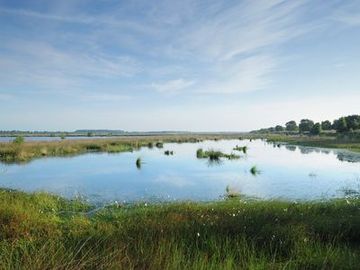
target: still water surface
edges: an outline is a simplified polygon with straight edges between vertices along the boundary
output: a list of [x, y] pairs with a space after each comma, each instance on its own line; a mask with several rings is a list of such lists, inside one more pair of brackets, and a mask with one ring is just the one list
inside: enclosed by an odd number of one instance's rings
[[[342, 151], [284, 145], [280, 146], [269, 144], [260, 140], [251, 141], [245, 140], [222, 140], [220, 141], [206, 141], [198, 143], [164, 144], [164, 149], [152, 148], [146, 148], [130, 153], [109, 154], [105, 153], [91, 153], [74, 157], [50, 158], [42, 158], [23, 165], [14, 164], [8, 165], [0, 164], [0, 186], [28, 191], [43, 191], [52, 192], [70, 198], [80, 195], [86, 197], [90, 202], [102, 204], [115, 201], [157, 201], [186, 200], [205, 201], [221, 199], [225, 193], [226, 187], [245, 195], [264, 199], [275, 198], [298, 200], [324, 199], [344, 196], [344, 189], [360, 190], [360, 162], [354, 162], [360, 159], [360, 155]], [[242, 157], [238, 160], [224, 160], [219, 164], [209, 163], [208, 159], [196, 159], [196, 152], [197, 148], [220, 150], [229, 154], [236, 145], [243, 146], [248, 146], [247, 154], [239, 153]], [[250, 173], [250, 168], [255, 165], [262, 172], [255, 176]], [[139, 156], [144, 161], [140, 169], [136, 168], [135, 161]], [[164, 155], [165, 150], [175, 151], [173, 156]]]

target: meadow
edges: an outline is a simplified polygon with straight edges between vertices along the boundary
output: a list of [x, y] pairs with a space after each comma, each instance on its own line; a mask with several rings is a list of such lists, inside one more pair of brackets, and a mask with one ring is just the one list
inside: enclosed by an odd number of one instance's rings
[[8, 190], [0, 190], [0, 269], [353, 269], [360, 265], [360, 199], [342, 199], [320, 202], [259, 201], [238, 197], [217, 202], [201, 203], [188, 202], [149, 204], [140, 202], [130, 205], [115, 203], [100, 209], [96, 209], [80, 200], [66, 200], [56, 196], [42, 193], [29, 194]]

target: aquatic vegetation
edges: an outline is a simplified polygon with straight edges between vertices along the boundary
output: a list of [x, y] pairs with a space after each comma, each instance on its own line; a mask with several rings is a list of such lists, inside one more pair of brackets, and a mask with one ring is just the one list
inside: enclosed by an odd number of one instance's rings
[[258, 168], [255, 166], [253, 166], [252, 168], [251, 166], [250, 173], [255, 176], [256, 175], [260, 173], [260, 169], [259, 171]]
[[163, 142], [156, 142], [155, 146], [158, 148], [163, 148]]
[[360, 264], [360, 228], [359, 217], [360, 199], [340, 199], [323, 202], [303, 202], [297, 203], [281, 201], [246, 201], [236, 198], [216, 202], [202, 203], [183, 202], [162, 204], [146, 204], [142, 202], [129, 205], [118, 202], [112, 205], [99, 209], [80, 200], [69, 200], [43, 193], [28, 194], [7, 190], [0, 190], [0, 269], [65, 269], [101, 269], [357, 269]]
[[203, 151], [203, 149], [198, 149], [196, 153], [197, 158], [207, 158], [211, 161], [220, 160], [220, 158], [226, 158], [230, 160], [232, 159], [236, 159], [240, 158], [240, 156], [233, 153], [229, 154], [222, 153], [221, 151], [217, 151], [212, 149], [210, 149], [207, 151]]
[[204, 158], [204, 153], [203, 148], [202, 150], [201, 148], [197, 150], [196, 155], [197, 158]]
[[168, 155], [172, 155], [175, 153], [173, 151], [167, 150], [163, 152], [165, 153], [163, 154], [170, 156]]
[[222, 156], [223, 158], [223, 153], [219, 151], [217, 151], [210, 149], [212, 150], [209, 150], [205, 152], [205, 156], [211, 160], [219, 160]]
[[154, 147], [154, 143], [153, 142], [149, 142], [147, 146], [148, 146], [148, 148], [152, 149]]
[[225, 192], [226, 191], [225, 197], [228, 198], [237, 198], [241, 196], [240, 191], [235, 188], [228, 185], [227, 184]]
[[237, 146], [232, 149], [235, 151], [239, 151], [244, 153], [245, 155], [247, 153], [248, 147], [246, 146], [241, 146], [235, 145]]
[[139, 169], [141, 169], [142, 164], [142, 160], [139, 156], [139, 158], [137, 158], [136, 163], [136, 167]]

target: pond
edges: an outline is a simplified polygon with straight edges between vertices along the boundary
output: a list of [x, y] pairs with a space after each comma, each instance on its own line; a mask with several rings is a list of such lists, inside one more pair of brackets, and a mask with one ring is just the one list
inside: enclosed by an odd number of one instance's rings
[[[162, 149], [145, 147], [133, 152], [116, 154], [100, 153], [91, 153], [73, 157], [49, 158], [38, 159], [26, 164], [0, 164], [0, 187], [9, 188], [27, 191], [43, 191], [55, 193], [70, 198], [80, 195], [97, 204], [115, 202], [193, 200], [194, 201], [208, 201], [222, 199], [227, 190], [248, 196], [264, 199], [304, 200], [325, 199], [345, 196], [345, 190], [360, 190], [360, 155], [344, 151], [285, 145], [273, 145], [261, 140], [221, 140], [219, 141], [205, 141], [197, 143], [166, 143]], [[232, 160], [222, 159], [221, 163], [196, 158], [196, 152], [198, 148], [220, 150], [227, 153], [235, 152], [241, 155], [240, 159]], [[231, 150], [237, 145], [248, 147], [247, 154]], [[260, 172], [254, 176], [250, 170], [255, 164]], [[136, 161], [139, 156], [142, 160], [141, 167], [137, 168]], [[165, 150], [173, 151], [174, 155], [164, 155]]]

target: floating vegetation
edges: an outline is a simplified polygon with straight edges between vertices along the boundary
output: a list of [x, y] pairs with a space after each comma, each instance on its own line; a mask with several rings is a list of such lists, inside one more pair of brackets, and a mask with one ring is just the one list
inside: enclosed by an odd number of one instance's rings
[[247, 148], [248, 150], [247, 146], [240, 146], [236, 145], [235, 149], [234, 147], [233, 150], [238, 151], [240, 151], [244, 153], [245, 155], [247, 152]]
[[253, 166], [252, 168], [251, 166], [250, 173], [255, 176], [256, 175], [260, 173], [260, 169], [259, 171], [258, 168], [255, 166]]
[[167, 150], [163, 153], [168, 156], [170, 155], [173, 155], [175, 153], [173, 151]]
[[154, 143], [153, 142], [149, 142], [147, 146], [148, 146], [148, 148], [152, 149], [154, 147]]
[[207, 151], [203, 151], [203, 149], [198, 149], [196, 153], [197, 158], [207, 158], [212, 161], [218, 160], [221, 158], [226, 158], [230, 160], [233, 159], [239, 159], [240, 157], [240, 156], [233, 153], [229, 154], [222, 153], [221, 151], [218, 151], [211, 149]]
[[197, 158], [204, 158], [204, 153], [203, 148], [202, 150], [201, 148], [197, 150], [196, 155]]
[[138, 159], [137, 157], [136, 163], [136, 167], [139, 169], [141, 169], [142, 161], [140, 157]]
[[228, 198], [236, 198], [240, 197], [240, 193], [239, 190], [235, 189], [235, 188], [228, 185], [226, 187], [226, 192], [225, 197]]
[[163, 142], [156, 142], [155, 146], [158, 148], [163, 148]]

